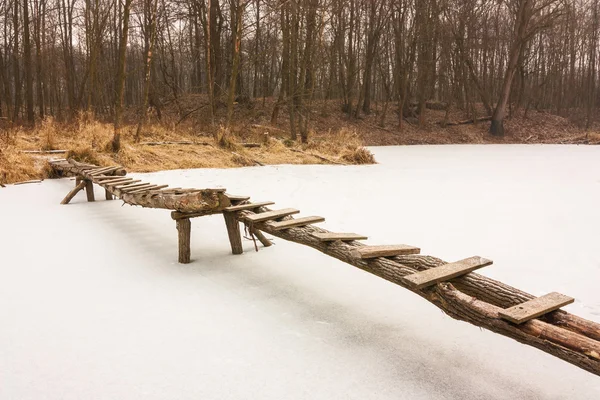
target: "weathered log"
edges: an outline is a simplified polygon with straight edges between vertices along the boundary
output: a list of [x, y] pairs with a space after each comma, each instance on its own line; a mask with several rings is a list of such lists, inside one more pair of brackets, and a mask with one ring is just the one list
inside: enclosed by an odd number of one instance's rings
[[[404, 277], [418, 271], [446, 264], [442, 261], [429, 256], [412, 255], [364, 260], [353, 256], [355, 250], [364, 245], [358, 242], [321, 242], [312, 235], [329, 232], [315, 226], [309, 226], [278, 231], [270, 228], [268, 223], [255, 223], [253, 228], [262, 230], [280, 238], [309, 246], [335, 258], [408, 289], [430, 301], [450, 316], [493, 331], [544, 351], [599, 376], [600, 374], [600, 341], [596, 336], [600, 334], [600, 324], [574, 316], [564, 311], [556, 311], [548, 314], [549, 318], [531, 320], [521, 325], [515, 325], [500, 318], [499, 313], [502, 308], [487, 301], [490, 297], [496, 300], [503, 298], [505, 303], [515, 303], [517, 298], [534, 297], [519, 290], [473, 273], [452, 280], [452, 284], [442, 283], [425, 289], [414, 289], [409, 286]], [[251, 211], [240, 211], [240, 217], [252, 215]], [[501, 289], [501, 293], [490, 294], [494, 291], [490, 286]]]
[[112, 194], [106, 189], [105, 190], [105, 199], [108, 200], [113, 200], [114, 198]]
[[223, 212], [223, 214], [232, 251], [232, 254], [242, 254], [243, 250], [239, 223], [234, 212]]
[[191, 236], [191, 223], [189, 219], [177, 219], [176, 222], [176, 227], [178, 231], [178, 259], [179, 263], [186, 264], [190, 262], [191, 250], [190, 246]]
[[[151, 208], [162, 208], [184, 212], [198, 212], [206, 210], [212, 210], [219, 211], [231, 205], [231, 201], [225, 194], [225, 189], [182, 189], [173, 193], [143, 190], [141, 189], [157, 189], [166, 187], [166, 185], [159, 186], [150, 184], [138, 186], [135, 190], [128, 192], [134, 186], [119, 186], [120, 183], [132, 181], [132, 178], [121, 178], [127, 172], [122, 168], [112, 171], [108, 175], [95, 176], [91, 175], [91, 171], [104, 169], [94, 165], [80, 163], [72, 160], [49, 163], [53, 168], [64, 173], [72, 173], [85, 180], [89, 181], [91, 186], [93, 181], [103, 187], [111, 194], [121, 199], [128, 204]], [[93, 187], [88, 190], [86, 185], [89, 201], [93, 201]]]
[[85, 181], [81, 181], [77, 183], [74, 189], [69, 192], [61, 202], [60, 204], [64, 205], [69, 203], [75, 196], [79, 191], [83, 190], [86, 186], [86, 182]]

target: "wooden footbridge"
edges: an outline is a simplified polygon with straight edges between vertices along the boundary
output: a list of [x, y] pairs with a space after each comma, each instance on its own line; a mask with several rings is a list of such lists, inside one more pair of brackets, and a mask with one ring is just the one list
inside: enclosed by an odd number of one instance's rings
[[169, 209], [178, 229], [179, 263], [190, 263], [190, 218], [216, 214], [223, 214], [233, 254], [243, 253], [240, 222], [245, 224], [250, 234], [265, 246], [272, 245], [263, 232], [283, 239], [312, 247], [328, 255], [408, 289], [434, 304], [452, 318], [462, 320], [534, 347], [600, 376], [600, 324], [558, 309], [573, 302], [573, 298], [554, 292], [537, 298], [523, 291], [473, 272], [493, 264], [490, 260], [476, 256], [449, 263], [434, 257], [420, 254], [420, 248], [408, 245], [375, 246], [360, 243], [368, 237], [359, 234], [330, 232], [314, 225], [325, 220], [320, 216], [294, 217], [300, 211], [292, 208], [273, 210], [267, 208], [274, 202], [250, 202], [250, 196], [237, 196], [226, 193], [225, 189], [195, 189], [169, 188], [165, 185], [155, 185], [126, 177], [126, 171], [120, 166], [104, 167], [79, 163], [72, 160], [60, 160], [49, 163], [58, 176], [76, 176], [75, 187], [61, 203], [66, 204], [80, 191], [85, 189], [88, 201], [94, 201], [93, 183], [104, 187], [107, 201], [117, 197], [126, 203], [145, 207]]

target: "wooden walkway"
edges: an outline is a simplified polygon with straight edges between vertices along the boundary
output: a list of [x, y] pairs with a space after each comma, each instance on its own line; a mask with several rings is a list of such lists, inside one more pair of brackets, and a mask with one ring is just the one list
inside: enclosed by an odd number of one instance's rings
[[362, 234], [329, 232], [315, 225], [326, 220], [321, 216], [293, 217], [301, 212], [293, 208], [271, 210], [272, 201], [250, 203], [250, 197], [227, 194], [225, 189], [166, 189], [165, 185], [154, 185], [124, 177], [125, 171], [119, 167], [102, 167], [62, 160], [50, 164], [60, 174], [74, 174], [77, 178], [75, 188], [63, 199], [63, 204], [68, 203], [78, 191], [86, 189], [89, 201], [93, 201], [93, 183], [105, 188], [107, 200], [117, 197], [129, 204], [147, 207], [170, 209], [178, 231], [179, 245], [179, 262], [190, 263], [190, 218], [223, 213], [233, 255], [243, 253], [240, 223], [244, 224], [250, 233], [265, 246], [272, 245], [263, 232], [283, 239], [312, 247], [328, 255], [410, 290], [434, 304], [448, 315], [532, 346], [600, 376], [600, 324], [576, 316], [558, 309], [574, 301], [571, 297], [554, 292], [538, 298], [505, 284], [472, 272], [493, 265], [491, 260], [476, 256], [449, 263], [434, 257], [420, 254], [420, 248], [410, 245], [366, 245], [360, 242], [368, 238]]

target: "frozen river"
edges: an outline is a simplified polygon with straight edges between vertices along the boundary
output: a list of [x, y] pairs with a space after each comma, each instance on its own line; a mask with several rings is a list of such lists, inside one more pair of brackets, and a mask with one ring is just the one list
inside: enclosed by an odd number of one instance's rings
[[[167, 211], [122, 206], [118, 201], [88, 204], [81, 193], [67, 207], [58, 204], [74, 183], [65, 179], [0, 189], [0, 400], [186, 399], [600, 399], [600, 378], [537, 350], [448, 317], [421, 298], [401, 288], [307, 248], [277, 239], [274, 246], [254, 253], [252, 241], [244, 241], [246, 254], [232, 257], [221, 215], [192, 220], [192, 265], [177, 265], [176, 229]], [[538, 296], [554, 290], [576, 298], [576, 302], [564, 309], [600, 323], [600, 146], [486, 146], [425, 146], [372, 148], [380, 164], [368, 166], [273, 166], [223, 170], [212, 169], [172, 171], [144, 174], [147, 181], [183, 187], [227, 187], [230, 193], [251, 195], [255, 201], [273, 200], [278, 208], [297, 207], [305, 215], [326, 216], [325, 228], [369, 235], [371, 244], [409, 244], [419, 246], [423, 252], [451, 262], [477, 254], [495, 261], [480, 272]]]

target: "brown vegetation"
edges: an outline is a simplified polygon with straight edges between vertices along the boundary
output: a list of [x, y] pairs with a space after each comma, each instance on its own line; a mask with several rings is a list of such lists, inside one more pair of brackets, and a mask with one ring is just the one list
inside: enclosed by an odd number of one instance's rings
[[[310, 164], [331, 163], [350, 164], [375, 162], [368, 150], [363, 150], [359, 136], [355, 133], [345, 130], [327, 139], [319, 138], [304, 146], [288, 140], [284, 132], [270, 131], [265, 142], [265, 128], [248, 128], [244, 125], [237, 125], [237, 133], [231, 128], [217, 127], [212, 132], [200, 132], [192, 125], [169, 128], [157, 123], [145, 125], [142, 143], [135, 143], [136, 124], [123, 126], [120, 150], [115, 154], [112, 148], [113, 128], [111, 124], [90, 120], [88, 115], [82, 114], [75, 123], [69, 125], [55, 122], [49, 117], [38, 127], [33, 129], [17, 128], [5, 130], [4, 139], [0, 144], [0, 184], [47, 177], [46, 160], [61, 158], [72, 158], [78, 161], [104, 166], [118, 164], [133, 172], [146, 172], [170, 169], [202, 168], [206, 167], [217, 168], [275, 164]], [[31, 150], [66, 150], [65, 154], [23, 153]], [[251, 143], [257, 147], [246, 147], [245, 143]]]

